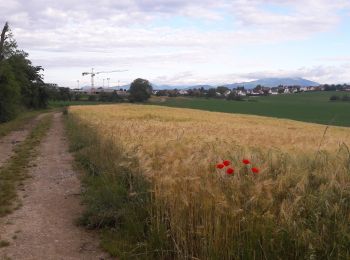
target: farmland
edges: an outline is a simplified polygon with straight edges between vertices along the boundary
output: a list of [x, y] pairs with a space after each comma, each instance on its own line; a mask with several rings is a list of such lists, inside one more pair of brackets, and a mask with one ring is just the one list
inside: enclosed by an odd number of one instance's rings
[[[122, 258], [139, 257], [143, 259], [167, 258], [188, 259], [304, 259], [349, 258], [350, 174], [350, 128], [330, 127], [281, 119], [155, 106], [121, 104], [121, 105], [75, 106], [70, 108], [66, 124], [71, 143], [71, 148], [80, 166], [87, 173], [83, 180], [85, 188], [84, 199], [87, 209], [80, 223], [91, 228], [104, 229], [102, 246], [112, 254]], [[217, 169], [216, 164], [228, 159], [235, 173], [226, 175], [226, 169]], [[252, 173], [252, 167], [259, 168], [259, 173]], [[243, 158], [251, 162], [247, 165], [242, 163]]]
[[192, 98], [155, 98], [152, 103], [162, 105], [174, 107], [192, 108], [211, 111], [259, 115], [280, 118], [284, 118], [307, 122], [345, 126], [350, 126], [350, 117], [348, 112], [350, 109], [350, 102], [330, 102], [329, 99], [332, 95], [339, 95], [339, 92], [324, 92], [311, 92], [285, 95], [253, 97], [249, 98], [250, 102], [229, 101], [218, 99]]

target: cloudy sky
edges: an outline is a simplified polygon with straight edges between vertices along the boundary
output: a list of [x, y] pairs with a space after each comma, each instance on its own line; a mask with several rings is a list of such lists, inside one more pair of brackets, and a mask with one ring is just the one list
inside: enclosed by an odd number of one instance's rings
[[153, 83], [174, 85], [187, 84], [216, 84], [237, 82], [271, 76], [286, 77], [303, 77], [323, 83], [350, 83], [350, 0], [143, 0], [98, 0], [0, 0], [0, 23], [9, 22], [20, 48], [28, 52], [35, 65], [42, 65], [45, 69], [45, 81], [57, 83], [63, 86], [77, 87], [77, 79], [81, 85], [89, 85], [89, 77], [82, 77], [81, 73], [95, 67], [95, 71], [103, 71], [127, 69], [127, 72], [101, 74], [96, 77], [96, 84], [101, 86], [104, 78], [111, 77], [111, 85], [126, 84], [138, 77], [146, 78]]

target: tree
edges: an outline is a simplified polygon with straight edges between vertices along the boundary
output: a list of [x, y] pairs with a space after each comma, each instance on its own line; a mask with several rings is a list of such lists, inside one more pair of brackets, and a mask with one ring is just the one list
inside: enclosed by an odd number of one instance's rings
[[217, 95], [217, 93], [215, 92], [217, 92], [215, 88], [210, 88], [207, 93], [207, 97], [212, 98], [216, 97]]
[[147, 80], [139, 78], [137, 79], [135, 79], [131, 84], [129, 91], [130, 95], [129, 96], [129, 101], [132, 102], [143, 102], [149, 99], [151, 95], [152, 91], [152, 87], [148, 80]]
[[336, 91], [337, 89], [337, 87], [333, 85], [328, 85], [326, 84], [324, 88], [324, 91]]
[[27, 108], [35, 108], [33, 109], [45, 108], [47, 104], [48, 93], [43, 93], [47, 90], [44, 87], [44, 83], [42, 79], [42, 75], [40, 73], [43, 69], [39, 66], [33, 66], [30, 60], [28, 58], [28, 54], [22, 51], [16, 51], [13, 55], [8, 58], [7, 61], [11, 66], [14, 73], [17, 81], [21, 88], [21, 103]]
[[218, 92], [221, 94], [223, 94], [230, 89], [225, 86], [218, 86], [216, 90]]
[[5, 122], [13, 119], [16, 115], [19, 109], [20, 91], [20, 87], [18, 83], [15, 78], [15, 76], [10, 65], [6, 62], [0, 60], [0, 122]]
[[277, 90], [278, 94], [283, 94], [285, 92], [284, 87], [278, 88], [278, 92]]
[[16, 116], [16, 114], [22, 107], [32, 109], [43, 108], [47, 106], [48, 94], [43, 82], [41, 72], [43, 69], [39, 66], [33, 66], [31, 62], [28, 58], [28, 54], [21, 50], [17, 50], [17, 44], [13, 37], [8, 23], [5, 23], [0, 36], [0, 122], [8, 121]]
[[239, 101], [243, 101], [243, 98], [236, 93], [232, 91], [226, 98], [228, 100]]
[[6, 22], [2, 30], [0, 38], [0, 62], [4, 60], [14, 54], [17, 50], [17, 43], [14, 39], [8, 23]]
[[9, 30], [9, 26], [7, 22], [6, 22], [2, 30], [0, 38], [0, 63], [3, 60], [5, 55], [4, 54], [5, 45], [7, 38], [8, 40], [8, 36], [7, 34]]
[[262, 91], [263, 87], [262, 85], [258, 84], [253, 90], [254, 92], [258, 92]]

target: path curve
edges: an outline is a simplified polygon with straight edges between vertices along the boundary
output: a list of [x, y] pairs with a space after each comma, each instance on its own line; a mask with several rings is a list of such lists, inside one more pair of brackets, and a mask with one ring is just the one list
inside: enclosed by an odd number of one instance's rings
[[93, 234], [79, 227], [74, 224], [75, 220], [80, 216], [83, 209], [80, 203], [80, 183], [72, 167], [73, 158], [68, 151], [68, 144], [64, 134], [63, 122], [61, 113], [56, 113], [53, 117], [53, 123], [51, 128], [39, 147], [39, 155], [35, 162], [35, 167], [30, 170], [30, 174], [33, 178], [28, 179], [25, 185], [25, 189], [19, 193], [23, 204], [21, 208], [0, 221], [0, 239], [10, 241], [9, 247], [0, 248], [0, 258], [21, 259], [60, 259], [64, 260], [83, 259], [107, 259], [106, 255], [99, 248], [98, 238]]

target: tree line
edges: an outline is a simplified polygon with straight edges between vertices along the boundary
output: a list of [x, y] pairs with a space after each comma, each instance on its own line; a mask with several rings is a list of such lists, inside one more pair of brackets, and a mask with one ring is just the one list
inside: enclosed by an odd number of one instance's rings
[[28, 53], [22, 50], [19, 50], [8, 23], [6, 22], [1, 32], [0, 45], [0, 122], [5, 122], [12, 119], [21, 111], [25, 109], [37, 109], [46, 108], [48, 103], [48, 93], [45, 87], [42, 74], [43, 68], [40, 66], [34, 66], [28, 57]]

